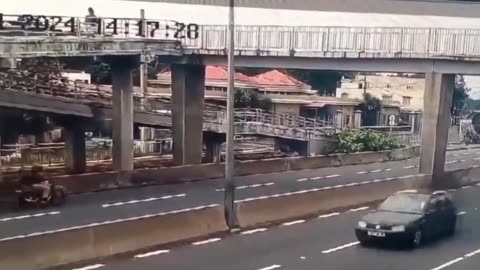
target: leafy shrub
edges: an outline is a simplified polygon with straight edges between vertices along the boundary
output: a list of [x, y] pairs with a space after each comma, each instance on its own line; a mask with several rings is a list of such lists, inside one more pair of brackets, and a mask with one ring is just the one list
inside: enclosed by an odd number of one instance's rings
[[375, 132], [368, 130], [344, 130], [340, 132], [335, 134], [334, 136], [337, 141], [336, 148], [336, 152], [345, 153], [388, 150], [397, 149], [403, 146], [397, 143], [396, 143], [393, 137], [385, 133]]

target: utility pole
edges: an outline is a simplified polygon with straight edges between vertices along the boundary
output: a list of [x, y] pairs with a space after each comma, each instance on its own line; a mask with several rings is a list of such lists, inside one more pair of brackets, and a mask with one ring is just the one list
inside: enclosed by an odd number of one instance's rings
[[234, 93], [235, 81], [234, 74], [235, 76], [234, 54], [235, 46], [234, 42], [235, 34], [234, 7], [234, 0], [229, 0], [229, 8], [228, 12], [229, 14], [228, 37], [228, 77], [227, 100], [227, 121], [228, 127], [226, 137], [226, 147], [225, 170], [225, 184], [224, 207], [226, 223], [231, 230], [237, 228], [236, 214], [234, 200], [235, 202], [235, 183], [234, 179], [235, 175], [234, 169], [234, 134], [235, 130], [234, 121]]
[[[140, 92], [141, 90], [140, 96], [141, 100], [140, 102], [141, 106], [145, 106], [147, 102], [146, 101], [146, 97], [148, 90], [148, 65], [147, 61], [146, 56], [144, 53], [141, 57], [140, 70], [139, 69], [140, 77]], [[141, 26], [144, 37], [147, 37], [146, 32], [145, 14], [145, 10], [141, 8], [140, 12]], [[150, 134], [150, 129], [151, 128], [144, 127], [140, 127], [140, 140], [144, 141], [144, 140], [148, 139], [146, 134], [148, 130]], [[149, 133], [148, 137], [150, 137]]]

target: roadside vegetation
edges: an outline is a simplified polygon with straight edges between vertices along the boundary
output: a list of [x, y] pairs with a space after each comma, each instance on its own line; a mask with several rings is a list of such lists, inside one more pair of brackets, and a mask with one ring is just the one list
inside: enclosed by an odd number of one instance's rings
[[349, 153], [360, 152], [375, 151], [390, 150], [397, 149], [403, 147], [403, 145], [397, 143], [394, 138], [390, 135], [386, 133], [376, 132], [368, 130], [353, 130], [344, 130], [340, 132], [335, 134], [334, 137], [337, 141], [336, 146], [336, 152], [341, 153]]

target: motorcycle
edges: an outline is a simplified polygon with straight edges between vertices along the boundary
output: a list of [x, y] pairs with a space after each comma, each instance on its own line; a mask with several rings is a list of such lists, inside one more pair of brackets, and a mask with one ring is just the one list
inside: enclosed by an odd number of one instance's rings
[[50, 188], [50, 193], [47, 199], [43, 199], [42, 196], [43, 190], [33, 187], [34, 186], [23, 185], [18, 189], [16, 191], [18, 198], [18, 207], [24, 207], [27, 205], [48, 205], [57, 206], [61, 205], [65, 202], [66, 198], [66, 193], [64, 187], [47, 181]]

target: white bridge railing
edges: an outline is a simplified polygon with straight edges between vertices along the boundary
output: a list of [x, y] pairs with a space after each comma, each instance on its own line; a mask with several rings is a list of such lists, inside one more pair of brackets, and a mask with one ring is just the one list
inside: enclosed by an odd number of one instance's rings
[[[312, 56], [321, 56], [327, 52], [387, 54], [392, 58], [397, 54], [403, 54], [403, 57], [440, 57], [450, 56], [465, 57], [480, 57], [480, 29], [463, 29], [368, 27], [274, 26], [252, 26], [238, 25], [235, 30], [236, 48], [238, 52], [247, 51], [261, 55], [269, 52], [275, 55], [297, 55], [301, 53], [308, 53]], [[201, 25], [156, 19], [124, 18], [110, 18], [106, 17], [98, 18], [95, 23], [86, 23], [84, 18], [78, 17], [31, 15], [8, 15], [0, 13], [0, 36], [7, 35], [11, 32], [27, 35], [36, 35], [43, 34], [51, 36], [104, 36], [110, 38], [147, 38], [163, 40], [177, 40], [181, 42], [188, 53], [192, 52], [206, 54], [225, 54], [227, 46], [227, 25]]]
[[[423, 55], [433, 57], [438, 55], [455, 56], [480, 56], [480, 29], [433, 29], [421, 28], [343, 27], [319, 27], [255, 26], [237, 26], [235, 35], [236, 43], [236, 49], [240, 51], [257, 51], [260, 55], [264, 52], [271, 52], [290, 55], [301, 52], [320, 53], [336, 52], [357, 53], [384, 53], [393, 54], [397, 53]], [[209, 51], [213, 54], [223, 53], [226, 48], [226, 26], [200, 26], [200, 35], [198, 39], [184, 41], [184, 48]]]

